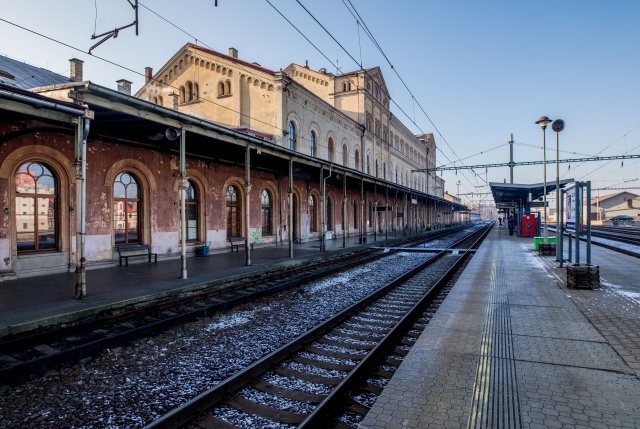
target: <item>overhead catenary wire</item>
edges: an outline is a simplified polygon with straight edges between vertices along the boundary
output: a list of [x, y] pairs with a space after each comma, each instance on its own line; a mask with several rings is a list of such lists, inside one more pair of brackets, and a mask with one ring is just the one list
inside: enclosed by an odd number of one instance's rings
[[[374, 45], [382, 55], [405, 88], [411, 96], [413, 100], [418, 106], [440, 137], [458, 160], [463, 164], [461, 158], [452, 147], [423, 107], [417, 99], [388, 57], [363, 19], [351, 1], [352, 0], [347, 0], [350, 6], [350, 7], [342, 0], [342, 2], [356, 20], [361, 21], [366, 33], [372, 41]], [[443, 154], [445, 153], [441, 150], [440, 150]], [[299, 4], [301, 2], [297, 0]]]
[[[305, 11], [323, 30], [347, 55], [354, 63], [360, 67], [365, 74], [372, 78], [368, 71], [362, 67], [362, 65], [335, 37], [311, 12], [311, 11], [298, 0], [295, 0]], [[424, 134], [424, 132], [420, 126], [411, 117], [392, 97], [389, 97], [390, 101], [402, 112], [409, 121], [415, 125], [420, 132]], [[291, 21], [284, 16], [281, 11], [268, 0], [265, 0], [284, 18], [286, 19], [288, 23], [296, 28], [298, 32], [300, 32]], [[449, 162], [453, 162], [437, 145], [436, 148]], [[445, 140], [433, 122], [434, 127], [443, 140]], [[464, 178], [473, 186], [474, 186], [470, 179], [469, 179], [463, 174]], [[335, 66], [333, 62], [324, 55], [331, 64]], [[420, 106], [424, 114], [427, 115], [423, 108]], [[429, 122], [432, 122], [429, 117]], [[444, 142], [448, 145], [448, 142]]]

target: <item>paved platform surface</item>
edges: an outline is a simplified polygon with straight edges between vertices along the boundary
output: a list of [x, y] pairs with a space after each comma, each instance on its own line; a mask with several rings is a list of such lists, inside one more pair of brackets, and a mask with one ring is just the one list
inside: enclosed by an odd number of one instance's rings
[[360, 428], [511, 428], [640, 427], [640, 375], [638, 367], [640, 304], [631, 294], [640, 292], [638, 277], [640, 260], [594, 249], [593, 262], [601, 265], [604, 287], [595, 291], [566, 289], [553, 257], [538, 257], [532, 250], [532, 239], [511, 238], [505, 228], [496, 226], [471, 261], [432, 320], [361, 424]]
[[[160, 261], [156, 264], [144, 262], [144, 257], [133, 260], [128, 267], [99, 268], [87, 271], [87, 299], [73, 300], [76, 280], [75, 273], [65, 273], [0, 282], [0, 336], [22, 332], [38, 326], [44, 326], [54, 323], [67, 322], [92, 315], [105, 310], [163, 297], [168, 295], [199, 288], [206, 284], [226, 278], [271, 270], [278, 267], [298, 265], [314, 258], [322, 258], [337, 252], [350, 251], [363, 245], [380, 246], [385, 244], [385, 234], [367, 235], [367, 244], [359, 244], [359, 236], [347, 237], [344, 249], [342, 237], [326, 241], [326, 252], [320, 252], [320, 241], [312, 241], [294, 244], [294, 259], [289, 258], [288, 244], [257, 247], [251, 254], [252, 264], [247, 267], [245, 251], [216, 253], [206, 257], [191, 257], [187, 258], [188, 279], [180, 280], [181, 264], [179, 259]], [[402, 238], [401, 232], [389, 232], [388, 241]]]

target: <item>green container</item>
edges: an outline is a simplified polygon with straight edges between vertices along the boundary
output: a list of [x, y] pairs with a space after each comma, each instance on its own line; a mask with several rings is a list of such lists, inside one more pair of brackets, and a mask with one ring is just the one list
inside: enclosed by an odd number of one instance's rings
[[[534, 249], [537, 253], [539, 250], [539, 244], [544, 242], [544, 237], [534, 237]], [[547, 241], [550, 243], [555, 244], [556, 242], [556, 237], [554, 236], [552, 237], [548, 237]]]

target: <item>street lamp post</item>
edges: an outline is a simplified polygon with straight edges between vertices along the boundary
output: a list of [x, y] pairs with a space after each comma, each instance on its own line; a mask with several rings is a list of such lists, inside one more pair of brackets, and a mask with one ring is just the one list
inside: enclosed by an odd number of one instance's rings
[[556, 203], [556, 261], [560, 261], [563, 257], [560, 251], [560, 241], [563, 240], [562, 227], [560, 220], [560, 204], [559, 197], [560, 199], [559, 184], [559, 133], [564, 130], [565, 124], [562, 119], [555, 119], [552, 124], [552, 128], [556, 133]]
[[544, 223], [543, 236], [543, 242], [546, 244], [548, 241], [547, 218], [546, 183], [547, 179], [546, 178], [546, 126], [553, 121], [546, 116], [542, 116], [535, 123], [540, 126], [543, 132], [543, 173], [543, 197], [544, 215], [543, 219]]

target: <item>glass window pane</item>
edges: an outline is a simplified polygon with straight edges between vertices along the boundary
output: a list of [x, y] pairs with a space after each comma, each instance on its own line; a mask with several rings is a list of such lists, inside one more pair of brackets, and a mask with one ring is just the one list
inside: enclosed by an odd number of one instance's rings
[[22, 251], [36, 250], [35, 243], [35, 199], [32, 197], [16, 197], [16, 206], [17, 250]]
[[126, 197], [129, 198], [133, 199], [137, 199], [139, 195], [138, 191], [138, 187], [136, 183], [133, 180], [133, 182], [126, 186]]
[[48, 175], [44, 175], [37, 179], [37, 188], [36, 192], [40, 194], [51, 194], [51, 195], [55, 194], [55, 181], [53, 177]]
[[114, 198], [125, 198], [126, 196], [125, 190], [125, 186], [120, 182], [115, 181], [114, 186]]
[[127, 230], [127, 242], [135, 242], [139, 241], [138, 230], [138, 206], [137, 202], [133, 201], [127, 201], [126, 208], [126, 212], [127, 220], [126, 218]]

